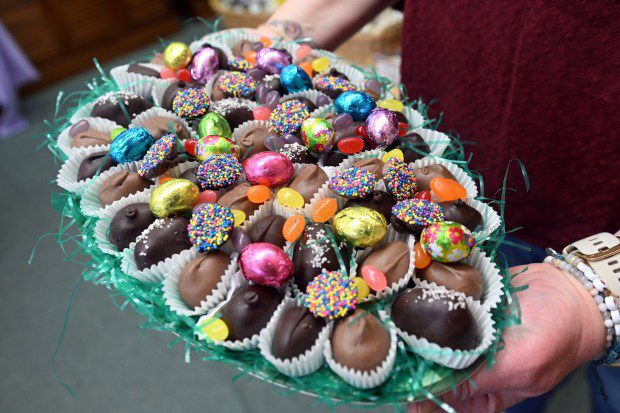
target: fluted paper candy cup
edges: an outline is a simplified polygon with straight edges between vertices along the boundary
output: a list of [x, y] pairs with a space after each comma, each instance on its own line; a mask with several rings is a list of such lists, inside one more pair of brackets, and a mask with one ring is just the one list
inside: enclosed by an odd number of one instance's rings
[[[153, 83], [159, 78], [131, 72], [127, 72], [130, 65], [125, 65], [119, 66], [110, 70], [110, 74], [111, 76], [122, 90], [128, 90], [143, 96], [151, 95]], [[140, 65], [154, 70], [160, 72], [163, 66], [149, 63], [141, 63]]]
[[78, 172], [83, 161], [90, 156], [94, 154], [107, 151], [98, 147], [86, 147], [72, 153], [70, 157], [63, 163], [58, 173], [56, 181], [58, 186], [76, 194], [81, 194], [89, 183], [101, 173], [106, 171], [100, 171], [92, 178], [82, 180], [78, 180]]
[[73, 125], [74, 125], [81, 120], [88, 122], [90, 129], [105, 133], [109, 135], [114, 129], [120, 128], [120, 125], [107, 119], [87, 116], [77, 120], [64, 130], [58, 137], [57, 143], [59, 148], [68, 156], [78, 152], [87, 148], [91, 149], [93, 148], [102, 151], [109, 150], [110, 144], [102, 145], [97, 145], [86, 147], [72, 147], [71, 143], [73, 139], [69, 133]]

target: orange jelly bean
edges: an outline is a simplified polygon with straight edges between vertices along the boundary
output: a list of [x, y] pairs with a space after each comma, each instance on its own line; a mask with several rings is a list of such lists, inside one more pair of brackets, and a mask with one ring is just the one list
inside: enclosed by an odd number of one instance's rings
[[447, 178], [435, 177], [430, 182], [430, 186], [433, 193], [440, 199], [445, 202], [450, 201], [454, 201], [457, 199], [464, 199], [468, 196], [465, 188], [456, 181], [452, 179]]
[[267, 201], [271, 196], [272, 192], [267, 186], [263, 185], [255, 185], [248, 188], [246, 194], [247, 198], [253, 203], [257, 204], [261, 204]]
[[314, 210], [312, 217], [314, 221], [322, 223], [328, 221], [335, 213], [337, 209], [337, 203], [335, 199], [331, 198], [324, 198], [317, 204]]
[[263, 47], [270, 47], [272, 45], [272, 41], [268, 38], [266, 37], [262, 37], [258, 40], [265, 46]]
[[426, 254], [422, 247], [421, 243], [417, 242], [414, 246], [414, 262], [415, 268], [423, 269], [430, 265], [431, 260], [430, 256]]
[[245, 53], [244, 58], [246, 60], [252, 64], [253, 66], [256, 62], [256, 58], [257, 52], [252, 50]]
[[159, 185], [160, 185], [169, 180], [174, 178], [168, 176], [164, 176], [160, 177], [157, 183]]
[[309, 62], [304, 62], [300, 64], [299, 63], [299, 67], [307, 73], [310, 78], [314, 77], [313, 76], [313, 71], [312, 64]]
[[302, 234], [305, 228], [305, 219], [303, 216], [294, 214], [290, 216], [285, 222], [282, 231], [284, 237], [287, 241], [292, 242], [296, 241]]

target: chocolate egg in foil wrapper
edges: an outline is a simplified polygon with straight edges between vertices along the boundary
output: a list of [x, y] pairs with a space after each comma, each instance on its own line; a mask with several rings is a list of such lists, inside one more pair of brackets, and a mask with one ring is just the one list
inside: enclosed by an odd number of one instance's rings
[[380, 146], [387, 146], [393, 143], [398, 136], [399, 128], [398, 119], [394, 112], [390, 110], [381, 108], [375, 108], [368, 116], [366, 120], [366, 129], [368, 137]]
[[364, 121], [376, 106], [376, 102], [370, 96], [363, 92], [357, 91], [348, 91], [339, 95], [334, 102], [334, 106], [338, 114], [347, 113], [351, 115], [354, 121]]
[[291, 56], [286, 52], [281, 50], [270, 48], [263, 48], [257, 52], [256, 59], [256, 66], [261, 69], [270, 74], [278, 74], [286, 66], [290, 65], [292, 62]]
[[203, 138], [207, 136], [212, 136], [214, 135], [230, 139], [232, 138], [232, 132], [229, 124], [227, 120], [221, 115], [215, 112], [210, 112], [205, 115], [200, 121], [198, 127], [198, 133], [200, 138]]
[[256, 154], [247, 159], [242, 163], [246, 178], [250, 183], [258, 185], [264, 185], [270, 187], [280, 186], [286, 184], [292, 177], [294, 173], [294, 168], [292, 162], [283, 154], [270, 151], [264, 151]]
[[198, 186], [185, 179], [175, 178], [167, 181], [157, 186], [150, 195], [149, 206], [152, 213], [156, 216], [160, 218], [168, 217], [185, 213], [190, 212], [198, 200], [200, 193]]
[[433, 260], [446, 263], [450, 263], [457, 262], [467, 257], [475, 245], [475, 240], [470, 230], [462, 224], [450, 221], [443, 221], [427, 226], [423, 231], [420, 238], [420, 242], [423, 249]]
[[109, 152], [110, 158], [113, 159], [116, 163], [121, 164], [140, 160], [147, 152], [150, 147], [154, 142], [153, 136], [145, 128], [130, 128], [118, 134], [111, 144]]
[[328, 151], [332, 145], [336, 135], [332, 125], [325, 119], [318, 118], [308, 118], [302, 123], [301, 130], [303, 144], [311, 151], [317, 153], [322, 153]]
[[370, 247], [375, 245], [382, 241], [386, 234], [387, 230], [387, 222], [382, 214], [369, 208], [363, 207], [349, 207], [342, 210], [334, 216], [333, 223], [334, 233], [341, 239], [358, 248]]
[[278, 287], [282, 285], [292, 277], [293, 273], [293, 264], [291, 258], [279, 247], [269, 243], [259, 242], [250, 244], [244, 247], [239, 257], [239, 262], [244, 278], [255, 283], [269, 286]]
[[197, 52], [192, 58], [189, 70], [192, 78], [198, 83], [202, 85], [206, 84], [217, 72], [219, 68], [219, 61], [217, 53], [213, 48], [205, 47]]
[[198, 141], [195, 148], [195, 155], [198, 160], [203, 161], [210, 156], [216, 154], [231, 154], [238, 158], [240, 157], [240, 150], [239, 146], [229, 139], [214, 135], [206, 136]]
[[163, 53], [163, 58], [165, 65], [169, 68], [174, 70], [178, 70], [187, 66], [192, 59], [192, 55], [191, 51], [187, 45], [183, 43], [179, 42], [171, 42], [166, 48]]
[[280, 75], [280, 79], [283, 86], [284, 86], [288, 93], [292, 93], [301, 92], [312, 88], [312, 81], [307, 73], [302, 69], [298, 66], [293, 65], [289, 65], [284, 67], [281, 71]]

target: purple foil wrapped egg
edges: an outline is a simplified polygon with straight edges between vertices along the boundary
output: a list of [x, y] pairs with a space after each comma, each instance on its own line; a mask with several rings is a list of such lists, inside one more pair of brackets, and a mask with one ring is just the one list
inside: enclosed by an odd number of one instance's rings
[[206, 47], [198, 51], [194, 56], [193, 56], [189, 70], [192, 78], [198, 83], [204, 85], [216, 74], [219, 68], [219, 61], [217, 53], [213, 48]]
[[387, 146], [394, 142], [398, 136], [399, 127], [398, 124], [398, 119], [394, 112], [390, 110], [381, 108], [375, 108], [368, 116], [366, 120], [366, 129], [369, 138], [380, 146]]
[[253, 243], [244, 247], [240, 254], [239, 259], [242, 272], [245, 278], [250, 281], [259, 284], [268, 286], [279, 287], [292, 277], [293, 269], [293, 264], [291, 258], [278, 246], [268, 243]]
[[280, 153], [268, 151], [264, 151], [258, 153], [243, 161], [242, 165], [248, 182], [258, 185], [264, 185], [270, 187], [278, 186], [286, 184], [293, 176], [294, 170], [292, 162], [284, 155]]
[[291, 64], [292, 60], [290, 55], [284, 51], [271, 48], [264, 48], [257, 52], [256, 59], [256, 66], [270, 74], [278, 74], [286, 66]]

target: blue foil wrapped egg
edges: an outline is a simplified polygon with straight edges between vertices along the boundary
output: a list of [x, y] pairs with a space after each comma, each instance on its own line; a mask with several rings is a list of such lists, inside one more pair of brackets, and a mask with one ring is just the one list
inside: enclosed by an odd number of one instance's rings
[[282, 84], [288, 93], [294, 93], [304, 91], [312, 88], [312, 81], [308, 74], [302, 69], [298, 66], [294, 65], [289, 65], [284, 67], [281, 71], [280, 75], [280, 79]]
[[358, 91], [348, 91], [339, 95], [334, 102], [335, 109], [338, 114], [347, 113], [351, 115], [354, 121], [364, 121], [376, 106], [374, 99], [366, 93]]
[[155, 141], [149, 131], [143, 128], [130, 128], [121, 133], [112, 141], [109, 152], [111, 158], [119, 164], [140, 160], [146, 153], [150, 147]]

